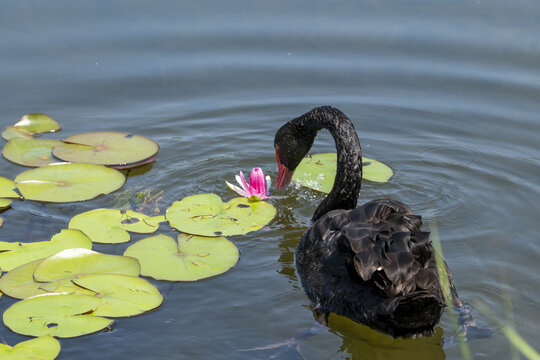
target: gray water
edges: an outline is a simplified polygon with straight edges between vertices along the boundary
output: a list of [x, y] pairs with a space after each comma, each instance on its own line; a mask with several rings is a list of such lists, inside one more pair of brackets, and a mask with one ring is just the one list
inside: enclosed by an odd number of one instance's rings
[[[500, 318], [512, 314], [518, 332], [535, 347], [540, 327], [538, 259], [540, 145], [540, 1], [420, 1], [300, 1], [296, 0], [254, 1], [49, 1], [3, 1], [0, 7], [0, 117], [2, 127], [16, 122], [24, 113], [43, 112], [60, 121], [63, 131], [48, 137], [60, 138], [86, 131], [106, 130], [135, 132], [155, 139], [162, 146], [155, 164], [131, 175], [123, 189], [163, 189], [160, 211], [185, 196], [213, 191], [226, 200], [234, 197], [223, 182], [258, 165], [275, 179], [277, 175], [272, 138], [281, 124], [318, 105], [333, 105], [346, 112], [355, 124], [366, 156], [385, 161], [396, 173], [387, 184], [363, 183], [360, 202], [387, 196], [408, 203], [414, 212], [437, 222], [445, 256], [462, 298], [469, 303], [482, 299]], [[283, 341], [311, 327], [314, 316], [294, 269], [293, 252], [322, 195], [294, 186], [271, 195], [279, 214], [267, 228], [247, 235], [231, 237], [241, 251], [240, 263], [225, 275], [194, 283], [154, 282], [167, 297], [160, 308], [142, 316], [118, 320], [113, 331], [63, 340], [59, 359], [264, 359], [276, 355], [273, 351], [245, 352], [237, 351]], [[341, 317], [331, 316], [329, 329], [302, 342], [301, 349], [305, 359], [461, 359], [448, 312], [444, 314], [434, 337], [421, 340], [395, 340]], [[85, 203], [44, 206], [26, 201], [1, 214], [6, 220], [0, 231], [0, 240], [43, 241], [65, 226], [72, 215], [94, 208], [114, 206], [115, 193]], [[499, 330], [492, 337], [469, 342], [474, 358], [508, 359], [512, 349]], [[334, 151], [330, 135], [321, 132], [312, 151]], [[26, 168], [2, 160], [0, 175], [12, 178]], [[12, 345], [26, 339], [1, 325], [0, 340]], [[95, 246], [96, 250], [120, 255], [128, 244]], [[0, 313], [15, 301], [4, 295], [0, 300]], [[276, 358], [297, 359], [297, 353], [285, 349]], [[474, 317], [488, 325], [490, 321], [475, 310]], [[174, 235], [165, 224], [159, 232]]]

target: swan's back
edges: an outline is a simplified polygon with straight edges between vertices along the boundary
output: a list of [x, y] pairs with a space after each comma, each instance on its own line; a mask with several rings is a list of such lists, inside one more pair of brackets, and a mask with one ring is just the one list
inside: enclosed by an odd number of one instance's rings
[[440, 318], [444, 307], [433, 251], [429, 239], [429, 233], [421, 231], [422, 218], [412, 214], [409, 208], [399, 201], [384, 199], [371, 201], [353, 210], [336, 210], [328, 212], [313, 224], [303, 235], [296, 253], [297, 268], [305, 288], [318, 313], [335, 312], [395, 336], [431, 335], [434, 326]]

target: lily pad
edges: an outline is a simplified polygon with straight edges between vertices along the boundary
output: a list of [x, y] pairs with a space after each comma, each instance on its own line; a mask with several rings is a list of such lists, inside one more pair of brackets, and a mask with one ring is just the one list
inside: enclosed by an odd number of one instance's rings
[[135, 276], [108, 274], [94, 274], [84, 276], [74, 280], [74, 283], [82, 287], [96, 292], [98, 297], [102, 298], [102, 302], [93, 314], [94, 316], [117, 317], [125, 317], [137, 315], [151, 310], [160, 306], [163, 301], [163, 297], [157, 288], [144, 279]]
[[126, 178], [121, 172], [101, 165], [91, 164], [65, 163], [59, 163], [28, 170], [18, 175], [15, 179], [15, 184], [26, 199], [39, 201], [54, 202], [67, 202], [87, 200], [92, 199], [99, 195], [110, 193], [120, 188], [125, 182]]
[[194, 281], [224, 273], [234, 266], [239, 258], [239, 251], [234, 244], [223, 237], [204, 237], [185, 234], [180, 234], [177, 241], [167, 235], [159, 235], [143, 239], [128, 247], [124, 253], [125, 256], [131, 256], [137, 258], [141, 264], [141, 274], [158, 280], [179, 281]]
[[63, 229], [61, 232], [55, 235], [48, 241], [33, 242], [29, 243], [13, 242], [6, 242], [0, 241], [0, 268], [4, 271], [9, 271], [21, 265], [35, 260], [44, 258], [57, 253], [63, 250], [75, 247], [90, 249], [92, 248], [92, 242], [85, 234], [78, 230], [70, 229]]
[[43, 260], [36, 268], [34, 272], [34, 279], [39, 282], [47, 282], [73, 278], [82, 275], [101, 273], [121, 274], [134, 276], [138, 276], [140, 272], [140, 266], [138, 261], [132, 257], [103, 254], [91, 250], [80, 248], [74, 248], [62, 251]]
[[[337, 165], [337, 157], [336, 153], [324, 153], [320, 154], [315, 154], [304, 158], [296, 169], [292, 179], [303, 186], [326, 193], [330, 192], [334, 182]], [[385, 164], [371, 158], [363, 157], [363, 180], [375, 182], [385, 182], [389, 180], [393, 174], [393, 170]]]
[[[155, 141], [143, 136], [125, 133], [103, 131], [78, 134], [63, 140], [66, 144], [53, 147], [53, 154], [57, 157], [63, 160], [73, 162], [80, 162], [107, 165], [122, 165], [141, 162], [154, 156], [159, 151], [159, 146]], [[87, 145], [82, 147], [72, 145]]]
[[12, 125], [7, 127], [2, 131], [1, 135], [4, 139], [9, 141], [10, 140], [14, 138], [33, 138], [33, 134], [25, 131], [16, 127]]
[[7, 360], [52, 360], [57, 357], [61, 349], [60, 342], [53, 337], [48, 335], [21, 342], [13, 347], [5, 344], [0, 344], [0, 358]]
[[220, 197], [215, 194], [198, 194], [200, 195], [189, 196], [179, 201], [174, 202], [166, 211], [166, 218], [172, 227], [186, 233], [205, 236], [226, 236], [244, 234], [257, 230], [268, 224], [274, 217], [276, 213], [274, 206], [264, 201], [251, 201], [242, 197], [235, 198], [227, 203], [223, 203]]
[[0, 209], [6, 208], [12, 203], [13, 199], [20, 198], [22, 197], [15, 191], [16, 188], [15, 183], [11, 180], [0, 176]]
[[51, 293], [32, 297], [15, 303], [4, 312], [3, 319], [6, 326], [16, 333], [32, 336], [40, 336], [49, 335], [57, 337], [74, 337], [99, 331], [112, 325], [113, 320], [89, 314], [96, 310], [101, 303], [101, 299], [97, 297], [80, 294], [67, 294]]
[[[19, 299], [23, 299], [38, 295], [54, 292], [61, 292], [70, 293], [74, 292], [91, 295], [95, 295], [96, 293], [92, 291], [84, 289], [72, 283], [72, 278], [69, 278], [51, 282], [38, 282], [34, 280], [33, 274], [36, 267], [43, 261], [41, 259], [20, 266], [6, 273], [0, 280], [0, 290], [7, 295]], [[74, 278], [80, 275], [75, 274]]]
[[14, 138], [7, 142], [2, 151], [2, 155], [8, 160], [21, 165], [30, 166], [43, 166], [58, 162], [60, 161], [52, 156], [52, 147], [63, 143], [60, 141], [56, 140], [25, 138]]
[[146, 215], [129, 210], [123, 214], [120, 210], [110, 209], [97, 209], [79, 214], [73, 217], [68, 224], [68, 228], [79, 229], [89, 236], [92, 241], [98, 243], [120, 243], [130, 241], [130, 234], [126, 231], [141, 233], [152, 233], [158, 229], [158, 225], [151, 225], [146, 223], [144, 219], [151, 219]]
[[45, 114], [39, 113], [31, 113], [23, 116], [14, 126], [29, 133], [35, 134], [49, 132], [53, 132], [61, 130], [61, 126], [54, 119], [49, 116]]

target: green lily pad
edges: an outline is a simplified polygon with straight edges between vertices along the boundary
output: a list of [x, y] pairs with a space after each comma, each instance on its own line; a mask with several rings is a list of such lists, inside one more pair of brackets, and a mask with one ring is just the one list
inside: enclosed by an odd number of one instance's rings
[[22, 197], [15, 191], [16, 187], [14, 182], [11, 180], [0, 176], [0, 209], [6, 208], [12, 203], [13, 199], [20, 198]]
[[48, 335], [21, 342], [13, 347], [0, 343], [0, 358], [6, 360], [52, 360], [57, 357], [61, 349], [60, 343], [53, 337]]
[[93, 314], [94, 316], [117, 317], [126, 317], [141, 314], [156, 308], [163, 302], [163, 297], [157, 288], [144, 279], [134, 276], [110, 274], [95, 274], [84, 276], [74, 280], [74, 283], [82, 287], [96, 292], [98, 296], [102, 299], [102, 302]]
[[35, 134], [49, 132], [53, 132], [61, 130], [60, 124], [53, 119], [49, 116], [45, 114], [39, 113], [31, 113], [23, 116], [14, 126], [29, 133]]
[[[292, 179], [303, 186], [326, 193], [330, 192], [333, 186], [337, 165], [337, 157], [336, 153], [324, 153], [320, 154], [315, 154], [304, 158], [296, 169]], [[385, 182], [389, 180], [393, 174], [391, 168], [379, 161], [365, 157], [363, 157], [363, 180], [375, 182]]]
[[[134, 163], [138, 163], [154, 156], [159, 151], [159, 146], [155, 141], [143, 136], [125, 133], [103, 131], [101, 132], [93, 132], [80, 134], [64, 139], [65, 145], [58, 145], [53, 148], [53, 154], [57, 157], [63, 160], [73, 162], [80, 162], [107, 165], [121, 165]], [[82, 147], [72, 145], [87, 145]]]
[[128, 247], [124, 253], [125, 256], [131, 256], [137, 258], [141, 264], [141, 274], [158, 280], [179, 281], [194, 281], [224, 273], [234, 266], [239, 258], [239, 251], [234, 244], [223, 237], [204, 237], [185, 234], [180, 234], [177, 241], [167, 235], [159, 235], [143, 239]]
[[33, 134], [25, 131], [16, 127], [12, 125], [7, 127], [2, 131], [1, 135], [4, 139], [9, 141], [10, 140], [16, 138], [33, 138]]
[[96, 310], [101, 303], [101, 299], [94, 296], [79, 294], [65, 294], [53, 293], [49, 294], [40, 295], [25, 299], [15, 303], [4, 312], [3, 316], [4, 324], [13, 331], [20, 334], [32, 336], [40, 336], [49, 335], [57, 337], [75, 337], [99, 331], [108, 327], [113, 323], [113, 320], [89, 314]]
[[91, 164], [65, 163], [59, 163], [25, 171], [17, 176], [14, 181], [24, 198], [31, 200], [51, 202], [67, 202], [87, 200], [92, 199], [99, 195], [112, 192], [120, 188], [125, 182], [126, 178], [121, 172], [101, 165]]
[[119, 210], [111, 209], [97, 209], [79, 214], [73, 217], [68, 224], [68, 228], [79, 229], [89, 236], [92, 241], [98, 243], [120, 243], [130, 241], [130, 236], [127, 231], [139, 233], [152, 233], [158, 229], [158, 225], [151, 225], [146, 223], [144, 219], [151, 219], [146, 215], [129, 210], [123, 213]]
[[14, 242], [6, 242], [0, 241], [0, 268], [4, 271], [9, 271], [21, 265], [35, 260], [44, 258], [57, 253], [63, 250], [75, 247], [90, 249], [92, 248], [92, 242], [85, 234], [78, 230], [68, 229], [63, 229], [61, 232], [55, 235], [48, 241], [44, 241], [28, 243]]
[[74, 248], [62, 251], [43, 260], [36, 268], [33, 275], [35, 280], [39, 282], [48, 282], [66, 279], [74, 278], [81, 275], [100, 273], [121, 274], [134, 276], [138, 276], [140, 272], [140, 266], [138, 261], [132, 257], [103, 254], [91, 250], [80, 248]]
[[166, 218], [169, 222], [171, 226], [182, 232], [204, 236], [226, 236], [244, 234], [257, 230], [268, 224], [274, 217], [276, 213], [274, 206], [264, 201], [251, 201], [242, 197], [235, 198], [227, 203], [223, 203], [220, 197], [215, 194], [198, 194], [200, 195], [189, 196], [179, 201], [174, 202], [166, 211]]
[[53, 163], [59, 162], [60, 161], [52, 156], [52, 147], [63, 143], [60, 141], [56, 140], [25, 138], [14, 138], [7, 142], [2, 151], [2, 155], [8, 160], [21, 165], [30, 166], [44, 166]]
[[38, 295], [56, 292], [70, 293], [74, 292], [91, 295], [96, 295], [96, 293], [73, 284], [72, 280], [80, 275], [75, 274], [74, 278], [70, 278], [49, 282], [36, 282], [33, 276], [35, 269], [42, 261], [41, 259], [20, 266], [6, 273], [0, 280], [0, 290], [7, 295], [19, 299], [23, 299]]

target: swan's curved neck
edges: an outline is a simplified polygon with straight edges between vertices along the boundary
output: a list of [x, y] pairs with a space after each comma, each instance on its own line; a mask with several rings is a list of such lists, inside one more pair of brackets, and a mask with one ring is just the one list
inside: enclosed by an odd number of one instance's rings
[[303, 128], [315, 136], [317, 132], [323, 128], [329, 130], [335, 141], [337, 153], [337, 168], [335, 181], [332, 189], [328, 196], [320, 203], [315, 212], [312, 219], [314, 221], [318, 219], [327, 212], [336, 209], [355, 209], [361, 188], [362, 170], [362, 155], [360, 143], [356, 132], [352, 123], [344, 113], [337, 109], [330, 107], [318, 107], [296, 119]]

